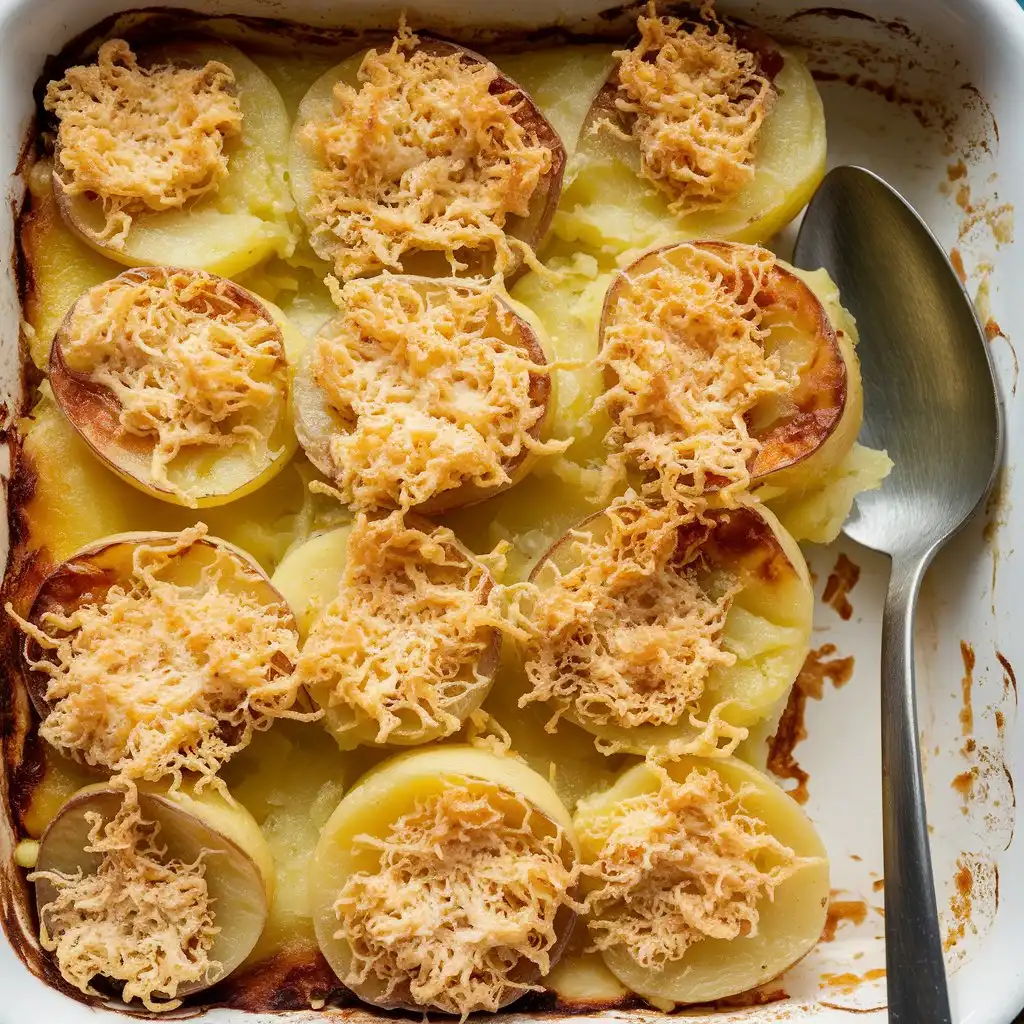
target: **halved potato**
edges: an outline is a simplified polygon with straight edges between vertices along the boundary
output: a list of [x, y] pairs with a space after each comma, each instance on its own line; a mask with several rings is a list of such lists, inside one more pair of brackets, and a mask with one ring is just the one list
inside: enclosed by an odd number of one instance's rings
[[[728, 751], [733, 736], [740, 740], [747, 729], [768, 715], [798, 675], [808, 649], [812, 625], [814, 597], [807, 567], [799, 548], [770, 512], [756, 504], [727, 509], [712, 509], [705, 513], [706, 524], [698, 520], [680, 521], [676, 551], [683, 561], [668, 563], [662, 571], [690, 574], [704, 594], [713, 599], [730, 587], [736, 589], [728, 604], [717, 647], [736, 658], [732, 664], [714, 663], [707, 672], [692, 720], [688, 713], [672, 723], [620, 724], [613, 720], [595, 720], [571, 701], [565, 709], [565, 718], [596, 736], [603, 749], [645, 754], [653, 750], [712, 752], [723, 738]], [[580, 541], [600, 543], [613, 529], [607, 511], [589, 517], [559, 540], [536, 565], [530, 579], [543, 592], [556, 585], [561, 576], [581, 566]], [[534, 656], [528, 644], [525, 653], [528, 662]], [[712, 730], [706, 733], [704, 723], [711, 723]]]
[[810, 73], [795, 55], [758, 33], [739, 40], [759, 55], [762, 69], [769, 70], [778, 96], [759, 132], [754, 154], [754, 179], [720, 208], [678, 216], [670, 210], [668, 197], [640, 175], [639, 146], [605, 129], [593, 130], [602, 119], [628, 129], [615, 105], [617, 90], [614, 75], [595, 100], [567, 175], [569, 180], [554, 220], [554, 234], [568, 242], [577, 242], [604, 252], [620, 253], [681, 240], [715, 238], [747, 242], [763, 242], [784, 227], [807, 204], [825, 173], [826, 133], [822, 102]]
[[[367, 772], [348, 792], [325, 825], [317, 847], [310, 876], [314, 920], [319, 946], [338, 977], [365, 1001], [384, 1008], [429, 1009], [412, 1001], [407, 984], [389, 992], [388, 978], [372, 975], [355, 982], [350, 975], [354, 955], [333, 906], [345, 883], [359, 872], [374, 873], [380, 869], [381, 848], [359, 840], [361, 836], [384, 841], [398, 819], [451, 786], [464, 786], [501, 811], [513, 827], [525, 828], [536, 838], [561, 837], [561, 857], [566, 868], [574, 868], [578, 850], [570, 816], [547, 781], [515, 758], [498, 756], [470, 747], [454, 745], [400, 755]], [[549, 951], [551, 965], [557, 961], [570, 935], [576, 915], [567, 902], [561, 905], [554, 919], [555, 943]], [[541, 974], [536, 965], [522, 959], [509, 975], [520, 985], [534, 984]], [[468, 943], [476, 941], [471, 926], [459, 935]], [[503, 1005], [521, 993], [522, 989], [503, 1000]], [[530, 813], [523, 819], [524, 803]]]
[[[101, 604], [113, 586], [131, 590], [134, 581], [133, 560], [139, 545], [169, 545], [178, 541], [179, 534], [138, 532], [110, 536], [88, 546], [61, 563], [42, 580], [26, 619], [41, 628], [46, 615], [70, 616], [82, 606]], [[162, 580], [184, 587], [197, 585], [215, 561], [220, 567], [219, 590], [247, 595], [263, 606], [287, 607], [287, 603], [255, 560], [243, 550], [218, 538], [204, 536], [195, 540], [181, 552], [172, 556], [159, 575]], [[38, 670], [27, 672], [27, 686], [30, 698], [41, 719], [45, 720], [53, 708], [47, 698], [47, 675]], [[26, 637], [23, 652], [27, 664], [48, 659], [47, 653], [34, 638]], [[294, 666], [280, 652], [273, 663], [278, 675], [288, 675]], [[151, 702], [148, 713], [155, 714], [155, 707]]]
[[[363, 51], [350, 57], [321, 76], [313, 85], [300, 103], [289, 150], [290, 182], [297, 207], [309, 229], [312, 246], [320, 257], [334, 264], [339, 272], [344, 260], [344, 254], [330, 228], [314, 219], [312, 210], [315, 200], [315, 178], [321, 163], [307, 137], [311, 125], [334, 119], [334, 88], [339, 82], [359, 90], [361, 85], [358, 73], [368, 51]], [[507, 104], [514, 109], [515, 120], [551, 152], [551, 163], [532, 197], [528, 217], [509, 216], [503, 231], [510, 238], [517, 239], [536, 250], [547, 236], [560, 195], [566, 158], [562, 140], [526, 92], [518, 85], [495, 68], [498, 73], [490, 87], [491, 95], [508, 94]], [[422, 249], [408, 252], [392, 270], [418, 275], [447, 277], [452, 274], [451, 264], [443, 251]], [[413, 51], [443, 57], [458, 55], [464, 65], [492, 63], [481, 55], [456, 44], [434, 39], [424, 39]], [[464, 274], [490, 276], [495, 265], [494, 254], [462, 249], [454, 251], [454, 256], [468, 267]], [[520, 254], [505, 271], [505, 276], [514, 273], [522, 263]]]
[[228, 177], [215, 191], [180, 209], [141, 214], [135, 217], [123, 245], [113, 246], [101, 236], [105, 220], [102, 202], [86, 193], [69, 194], [58, 150], [54, 158], [53, 192], [65, 222], [83, 241], [112, 259], [129, 266], [164, 265], [201, 269], [227, 276], [241, 272], [274, 253], [285, 256], [293, 250], [296, 238], [288, 217], [293, 205], [285, 179], [285, 162], [290, 124], [282, 99], [270, 79], [243, 52], [226, 43], [199, 39], [147, 49], [138, 55], [140, 65], [169, 64], [200, 67], [211, 61], [222, 62], [233, 71], [243, 119], [241, 136], [227, 141]]
[[[311, 463], [329, 478], [336, 479], [340, 471], [331, 452], [332, 436], [352, 433], [358, 421], [340, 414], [317, 381], [318, 343], [335, 337], [342, 324], [342, 318], [337, 318], [324, 326], [318, 339], [307, 350], [294, 380], [295, 431]], [[520, 351], [534, 366], [543, 367], [549, 362], [548, 343], [542, 329], [527, 309], [503, 294], [493, 291], [493, 307], [486, 326], [486, 335]], [[486, 488], [469, 479], [458, 486], [439, 491], [415, 507], [418, 512], [431, 515], [483, 501], [513, 486], [529, 473], [537, 461], [538, 452], [525, 447], [513, 458], [502, 463], [508, 478], [503, 484]], [[409, 287], [426, 299], [443, 302], [450, 296], [483, 294], [484, 288], [459, 281], [397, 275], [380, 279], [382, 287]], [[553, 382], [550, 373], [530, 372], [529, 396], [531, 408], [541, 414], [527, 432], [535, 441], [541, 441], [546, 433], [554, 403]], [[430, 396], [437, 388], [428, 373], [422, 380], [423, 393]], [[472, 411], [473, 395], [471, 387], [463, 382], [467, 406]], [[373, 340], [369, 331], [360, 326], [368, 336], [365, 343]], [[434, 367], [431, 372], [445, 372], [445, 367]], [[458, 338], [451, 340], [457, 347]]]
[[[351, 526], [343, 526], [314, 537], [289, 552], [274, 574], [272, 582], [296, 611], [307, 645], [317, 637], [317, 626], [331, 602], [338, 598], [343, 585]], [[381, 723], [361, 708], [333, 700], [332, 685], [326, 682], [305, 683], [306, 690], [324, 713], [323, 723], [344, 751], [360, 746], [415, 745], [443, 738], [453, 732], [441, 722], [431, 725], [409, 707], [394, 710], [401, 722], [389, 734], [385, 744], [376, 742]], [[489, 642], [476, 660], [461, 666], [457, 676], [445, 683], [445, 689], [452, 692], [439, 703], [445, 712], [462, 722], [481, 705], [492, 685], [500, 663], [501, 635], [497, 629], [491, 629]], [[448, 567], [460, 567], [469, 573], [473, 555], [454, 539], [448, 545], [450, 552]], [[406, 515], [405, 526], [429, 533], [434, 526], [414, 516]], [[488, 583], [477, 593], [480, 603], [485, 604], [494, 584], [487, 575]], [[401, 630], [401, 623], [394, 623], [395, 630]]]
[[[618, 944], [602, 952], [605, 963], [626, 987], [660, 1006], [678, 1003], [703, 1003], [744, 992], [773, 979], [806, 954], [817, 943], [825, 923], [829, 898], [829, 867], [824, 847], [814, 828], [795, 802], [767, 776], [735, 758], [713, 759], [687, 757], [662, 763], [670, 778], [682, 784], [692, 771], [715, 774], [735, 796], [738, 812], [761, 820], [768, 833], [802, 859], [792, 874], [775, 887], [773, 899], [761, 898], [757, 903], [757, 930], [730, 940], [704, 937], [689, 947], [681, 959], [669, 960], [659, 969], [643, 967], [627, 947]], [[574, 820], [586, 866], [593, 863], [602, 847], [615, 813], [628, 801], [658, 792], [661, 780], [649, 764], [640, 764], [626, 771], [611, 788], [580, 802]], [[639, 850], [647, 846], [639, 835], [636, 840]], [[587, 878], [587, 887], [598, 883]]]
[[[203, 854], [206, 868], [205, 879], [217, 932], [208, 955], [221, 966], [206, 979], [179, 987], [173, 998], [181, 998], [209, 987], [234, 972], [254, 947], [266, 923], [273, 894], [274, 868], [269, 848], [252, 816], [240, 805], [208, 790], [200, 795], [140, 785], [137, 793], [142, 819], [159, 825], [158, 843], [167, 847], [160, 857], [162, 863], [177, 861], [191, 866]], [[106, 823], [113, 819], [121, 806], [125, 791], [102, 784], [85, 787], [70, 798], [44, 832], [34, 871], [73, 876], [77, 871], [89, 876], [99, 869], [103, 854], [86, 851], [92, 824], [87, 816], [98, 815]], [[43, 923], [58, 891], [50, 878], [35, 878], [36, 907]]]
[[[826, 309], [810, 287], [784, 261], [776, 261], [763, 280], [755, 301], [762, 312], [761, 328], [765, 333], [764, 354], [778, 357], [781, 376], [792, 384], [785, 391], [762, 398], [746, 416], [749, 435], [758, 442], [758, 448], [748, 466], [752, 484], [769, 484], [782, 490], [797, 472], [816, 476], [846, 455], [858, 434], [862, 415], [859, 367], [850, 340], [841, 341]], [[613, 279], [605, 300], [600, 329], [600, 345], [615, 322], [617, 303], [637, 287], [634, 279], [661, 266], [683, 268], [686, 257], [693, 249], [742, 257], [745, 246], [729, 242], [701, 241], [668, 246], [646, 253]]]
[[[168, 502], [195, 508], [225, 504], [258, 489], [285, 467], [299, 445], [291, 425], [288, 364], [299, 358], [307, 341], [275, 307], [230, 281], [194, 271], [155, 267], [130, 270], [87, 291], [69, 311], [56, 332], [50, 354], [50, 383], [56, 402], [91, 450], [109, 468], [141, 491]], [[150, 283], [163, 288], [173, 277], [175, 289], [184, 282], [200, 285], [206, 280], [210, 287], [188, 301], [188, 308], [215, 318], [231, 318], [237, 310], [273, 329], [279, 358], [270, 368], [256, 373], [257, 381], [276, 387], [279, 398], [262, 411], [251, 425], [260, 436], [229, 445], [209, 444], [186, 445], [164, 466], [168, 482], [155, 477], [154, 456], [158, 432], [130, 433], [121, 426], [122, 405], [111, 388], [91, 378], [103, 364], [87, 365], [71, 348], [78, 314], [89, 306], [94, 297], [122, 284], [128, 288]], [[123, 307], [116, 310], [118, 317], [124, 317]], [[228, 418], [226, 435], [232, 422]]]

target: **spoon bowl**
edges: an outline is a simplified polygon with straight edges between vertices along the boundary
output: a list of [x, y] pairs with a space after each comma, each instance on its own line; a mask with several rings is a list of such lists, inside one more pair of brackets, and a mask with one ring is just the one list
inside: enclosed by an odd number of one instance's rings
[[840, 167], [829, 173], [808, 208], [796, 243], [795, 264], [806, 269], [826, 268], [858, 323], [865, 402], [862, 441], [888, 451], [895, 467], [879, 491], [861, 493], [845, 531], [852, 539], [891, 556], [892, 568], [883, 614], [881, 675], [883, 836], [888, 1005], [891, 1024], [952, 1024], [935, 896], [921, 766], [913, 654], [914, 614], [923, 576], [936, 551], [972, 517], [989, 493], [1001, 463], [1003, 444], [1002, 416], [987, 342], [969, 299], [939, 243], [908, 203], [879, 177], [858, 167]]

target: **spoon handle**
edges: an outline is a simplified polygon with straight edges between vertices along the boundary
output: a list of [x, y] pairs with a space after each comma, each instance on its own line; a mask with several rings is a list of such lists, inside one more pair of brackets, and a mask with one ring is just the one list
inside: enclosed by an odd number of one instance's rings
[[889, 1021], [893, 1024], [952, 1024], [930, 855], [916, 709], [913, 634], [914, 615], [927, 558], [894, 558], [882, 623], [882, 752], [886, 951]]

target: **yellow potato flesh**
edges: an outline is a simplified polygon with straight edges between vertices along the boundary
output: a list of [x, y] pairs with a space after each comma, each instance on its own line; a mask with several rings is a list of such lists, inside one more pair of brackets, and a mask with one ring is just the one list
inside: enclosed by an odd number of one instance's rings
[[[241, 272], [273, 254], [287, 255], [295, 245], [296, 233], [289, 217], [293, 206], [284, 177], [289, 121], [283, 102], [274, 85], [257, 65], [233, 46], [206, 40], [172, 45], [153, 52], [157, 60], [176, 60], [200, 66], [211, 60], [223, 62], [233, 70], [243, 118], [241, 136], [227, 143], [229, 177], [214, 192], [183, 209], [137, 215], [120, 250], [91, 241], [105, 255], [126, 265], [164, 265], [206, 270], [226, 276]], [[100, 202], [80, 194], [69, 199], [70, 216], [88, 232], [101, 231], [104, 219]]]
[[778, 97], [759, 134], [754, 156], [755, 179], [719, 209], [696, 212], [680, 218], [670, 211], [668, 198], [639, 175], [639, 153], [637, 147], [606, 132], [586, 132], [567, 172], [570, 185], [565, 189], [553, 225], [557, 237], [612, 254], [643, 249], [670, 242], [707, 238], [760, 243], [778, 232], [805, 206], [825, 173], [826, 139], [824, 113], [820, 97], [810, 73], [791, 52], [781, 50], [785, 63], [775, 80]]
[[[245, 808], [212, 791], [195, 794], [182, 790], [174, 792], [151, 786], [139, 786], [139, 798], [143, 819], [160, 824], [159, 843], [166, 846], [165, 859], [191, 864], [207, 853], [205, 876], [218, 933], [210, 950], [210, 958], [221, 963], [221, 969], [211, 982], [184, 987], [178, 995], [198, 990], [234, 971], [254, 947], [266, 922], [274, 881], [272, 856], [256, 822]], [[90, 825], [85, 814], [98, 811], [107, 822], [113, 818], [121, 804], [122, 794], [101, 784], [85, 788], [73, 796], [49, 826], [40, 844], [36, 870], [72, 874], [79, 870], [88, 873], [99, 868], [100, 854], [85, 853]], [[36, 883], [37, 903], [40, 909], [54, 898], [55, 890], [51, 882], [40, 880]]]
[[[524, 764], [512, 758], [501, 757], [470, 747], [453, 745], [400, 755], [371, 770], [347, 793], [325, 825], [315, 852], [310, 878], [314, 920], [319, 946], [340, 980], [347, 978], [352, 954], [344, 937], [338, 937], [339, 924], [333, 905], [346, 880], [359, 871], [373, 872], [378, 869], [380, 851], [355, 843], [357, 835], [386, 836], [399, 817], [412, 811], [417, 803], [441, 792], [448, 783], [464, 783], [498, 801], [505, 799], [500, 790], [510, 790], [537, 809], [536, 826], [551, 834], [556, 826], [561, 829], [575, 854], [577, 848], [570, 815], [548, 783]], [[365, 998], [373, 996], [372, 983], [358, 993]]]
[[[734, 792], [744, 790], [740, 803], [743, 811], [762, 819], [771, 834], [802, 858], [821, 859], [803, 866], [776, 888], [773, 900], [762, 899], [758, 904], [759, 918], [756, 934], [730, 940], [706, 938], [690, 947], [685, 956], [659, 970], [645, 969], [621, 946], [602, 952], [606, 964], [626, 987], [660, 1004], [705, 1002], [740, 993], [771, 980], [803, 956], [817, 941], [825, 923], [829, 894], [829, 868], [823, 843], [796, 803], [764, 774], [734, 758], [711, 760], [687, 757], [666, 764], [671, 777], [682, 782], [691, 770], [715, 771]], [[624, 801], [659, 789], [658, 777], [645, 765], [638, 765], [621, 776], [613, 787], [580, 805], [574, 819], [581, 838], [584, 863], [596, 858], [600, 843], [585, 831], [590, 827], [600, 836], [596, 821]]]

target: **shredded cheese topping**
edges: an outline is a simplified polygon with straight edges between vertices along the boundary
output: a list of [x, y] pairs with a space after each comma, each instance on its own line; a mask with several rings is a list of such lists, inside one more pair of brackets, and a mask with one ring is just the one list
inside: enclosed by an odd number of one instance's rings
[[166, 859], [166, 848], [158, 843], [160, 824], [144, 820], [134, 785], [129, 787], [115, 816], [106, 822], [98, 811], [84, 815], [90, 826], [85, 853], [100, 856], [95, 872], [36, 871], [28, 877], [31, 882], [48, 881], [56, 890], [56, 896], [40, 913], [40, 940], [44, 949], [55, 954], [61, 977], [87, 995], [102, 996], [91, 984], [98, 975], [124, 984], [122, 997], [126, 1003], [138, 998], [150, 1012], [170, 1011], [181, 1005], [178, 992], [185, 985], [213, 982], [223, 967], [210, 957], [218, 931], [206, 880], [205, 855], [190, 864]]
[[501, 90], [498, 69], [458, 53], [442, 55], [418, 48], [421, 41], [403, 24], [387, 52], [368, 51], [358, 72], [359, 88], [340, 82], [334, 87], [334, 110], [329, 120], [308, 122], [301, 135], [316, 159], [310, 217], [314, 247], [333, 258], [337, 275], [345, 280], [384, 268], [400, 269], [405, 255], [424, 250], [444, 253], [454, 273], [469, 266], [459, 256], [493, 254], [497, 274], [511, 269], [526, 245], [505, 234], [515, 225], [511, 218], [527, 218], [554, 160], [551, 148], [541, 142], [520, 113], [529, 101], [515, 88]]
[[671, 198], [670, 209], [680, 214], [721, 207], [753, 180], [755, 149], [759, 131], [777, 96], [771, 81], [761, 73], [755, 55], [738, 47], [715, 17], [712, 3], [704, 2], [700, 13], [710, 24], [687, 25], [678, 18], [656, 16], [654, 3], [638, 19], [639, 41], [632, 50], [619, 51], [617, 109], [632, 116], [632, 135], [640, 149], [642, 175]]
[[445, 285], [442, 290], [419, 288], [407, 280], [386, 275], [372, 280], [350, 282], [337, 294], [341, 313], [318, 339], [313, 355], [313, 379], [346, 429], [332, 434], [328, 443], [340, 500], [358, 509], [395, 506], [408, 508], [466, 484], [489, 490], [510, 484], [515, 466], [530, 453], [563, 451], [568, 442], [542, 442], [535, 436], [545, 416], [546, 404], [535, 392], [536, 376], [548, 368], [535, 363], [517, 339], [518, 318], [491, 290]]
[[[630, 727], [687, 722], [695, 724], [708, 675], [714, 666], [735, 664], [735, 656], [720, 647], [725, 618], [739, 586], [720, 579], [712, 589], [700, 559], [700, 545], [714, 526], [702, 526], [695, 513], [684, 513], [676, 507], [618, 503], [602, 514], [606, 531], [572, 530], [572, 568], [558, 573], [552, 584], [538, 589], [530, 616], [534, 636], [526, 648], [525, 670], [531, 688], [519, 700], [520, 708], [532, 702], [550, 703], [554, 711], [547, 728], [553, 732], [560, 717], [571, 708], [575, 718], [584, 723]], [[695, 526], [683, 550], [680, 530]]]
[[229, 758], [278, 717], [308, 719], [310, 715], [291, 710], [299, 688], [290, 671], [298, 657], [297, 632], [286, 605], [263, 603], [243, 588], [229, 585], [235, 556], [221, 547], [193, 584], [182, 584], [160, 577], [173, 570], [174, 560], [205, 536], [206, 526], [200, 523], [167, 543], [139, 544], [134, 551], [131, 579], [111, 587], [100, 601], [86, 603], [70, 611], [46, 611], [34, 625], [7, 608], [24, 633], [43, 650], [29, 666], [47, 677], [45, 700], [51, 710], [39, 727], [39, 736], [64, 753], [123, 776], [155, 782], [170, 776], [179, 785], [184, 771], [201, 775], [197, 787], [220, 782], [215, 773]]
[[176, 67], [172, 63], [141, 68], [126, 41], [114, 38], [100, 46], [96, 64], [69, 68], [61, 80], [48, 83], [44, 107], [58, 117], [59, 162], [68, 179], [65, 183], [67, 194], [94, 196], [102, 202], [106, 222], [99, 236], [111, 247], [122, 249], [135, 216], [177, 208], [216, 190], [229, 173], [225, 142], [241, 133], [242, 113], [238, 98], [233, 94], [234, 74], [225, 64], [211, 61], [201, 68]]
[[286, 413], [288, 390], [287, 364], [280, 330], [271, 318], [233, 297], [234, 284], [207, 273], [159, 268], [125, 273], [89, 290], [75, 306], [61, 342], [61, 353], [70, 371], [110, 390], [118, 403], [118, 422], [124, 434], [154, 439], [150, 471], [154, 482], [195, 504], [195, 499], [170, 478], [168, 468], [181, 453], [193, 448], [247, 446], [254, 450], [266, 445], [269, 437]]
[[641, 966], [655, 971], [683, 959], [691, 947], [707, 938], [729, 940], [757, 934], [760, 901], [773, 899], [776, 888], [812, 860], [799, 856], [772, 835], [764, 821], [743, 808], [745, 789], [733, 790], [716, 771], [692, 769], [683, 782], [676, 782], [661, 765], [650, 764], [661, 780], [659, 790], [624, 800], [611, 811], [592, 818], [576, 819], [581, 843], [597, 847], [596, 857], [581, 870], [596, 886], [587, 899], [591, 937], [599, 951], [623, 946]]
[[479, 673], [479, 662], [494, 642], [495, 630], [503, 626], [500, 614], [491, 607], [492, 578], [483, 566], [458, 549], [453, 532], [439, 526], [427, 532], [406, 524], [398, 511], [376, 522], [358, 515], [348, 540], [344, 574], [339, 593], [311, 630], [297, 665], [296, 680], [309, 687], [324, 708], [351, 710], [353, 729], [361, 716], [377, 723], [376, 743], [385, 743], [398, 727], [443, 731], [447, 736], [461, 728], [460, 706], [490, 680]]
[[690, 498], [718, 488], [729, 494], [747, 490], [750, 480], [748, 466], [759, 450], [759, 442], [750, 436], [747, 419], [761, 400], [790, 391], [797, 383], [784, 371], [777, 354], [766, 355], [765, 305], [771, 302], [770, 277], [775, 267], [775, 256], [765, 248], [741, 246], [707, 247], [685, 244], [644, 260], [641, 268], [630, 269], [606, 315], [599, 361], [613, 382], [601, 400], [615, 423], [604, 441], [613, 451], [610, 472], [621, 475], [627, 462], [636, 465], [645, 476], [644, 492], [671, 501]]
[[361, 986], [369, 980], [383, 986], [383, 1000], [395, 999], [466, 1017], [475, 1011], [496, 1011], [512, 999], [541, 987], [525, 979], [524, 965], [532, 965], [541, 977], [549, 971], [559, 939], [555, 915], [570, 902], [578, 868], [565, 866], [565, 835], [544, 819], [521, 798], [509, 791], [501, 791], [501, 801], [469, 784], [451, 784], [398, 819], [384, 838], [365, 835], [355, 840], [360, 846], [381, 852], [378, 870], [352, 875], [340, 891], [334, 908], [341, 926], [336, 936], [351, 945], [352, 963], [346, 985]]

